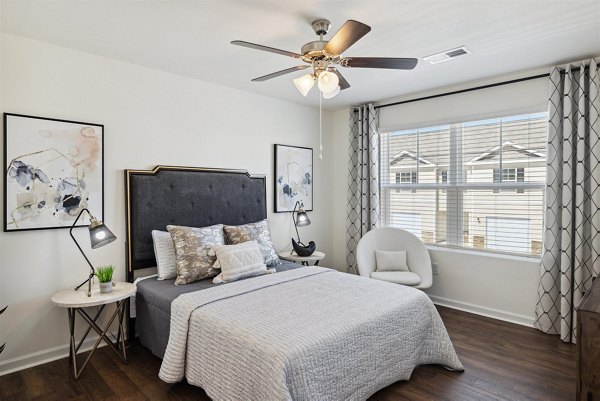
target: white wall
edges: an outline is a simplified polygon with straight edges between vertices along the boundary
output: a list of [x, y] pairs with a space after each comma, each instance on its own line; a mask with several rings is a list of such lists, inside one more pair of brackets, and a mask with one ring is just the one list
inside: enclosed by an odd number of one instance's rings
[[[279, 250], [287, 247], [293, 230], [290, 214], [272, 214], [273, 158], [273, 143], [280, 143], [315, 148], [314, 212], [310, 214], [313, 224], [302, 229], [302, 237], [313, 239], [324, 252], [331, 249], [332, 227], [328, 220], [333, 206], [329, 199], [333, 159], [327, 156], [332, 146], [330, 131], [331, 112], [324, 112], [324, 161], [318, 160], [319, 112], [315, 109], [109, 59], [3, 33], [0, 66], [1, 111], [105, 124], [105, 222], [119, 238], [116, 242], [87, 254], [95, 264], [112, 264], [118, 267], [116, 279], [125, 280], [125, 226], [123, 170], [129, 168], [150, 168], [158, 164], [246, 169], [254, 174], [267, 174], [269, 219], [275, 244]], [[0, 358], [0, 373], [66, 354], [68, 340], [67, 313], [51, 304], [50, 297], [56, 291], [71, 287], [84, 279], [87, 272], [85, 263], [65, 230], [46, 230], [35, 232], [0, 233], [0, 305], [11, 305], [0, 319], [0, 343], [7, 341], [6, 349]], [[79, 234], [85, 243], [85, 229], [80, 229]]]
[[[439, 247], [430, 247], [432, 262], [439, 264], [439, 275], [434, 275], [434, 284], [427, 292], [436, 303], [531, 326], [534, 320], [534, 311], [537, 295], [539, 259], [492, 255], [480, 252], [461, 252]], [[492, 116], [497, 108], [502, 113], [517, 111], [514, 105], [518, 103], [520, 111], [537, 111], [547, 97], [547, 86], [543, 80], [528, 81], [520, 87], [511, 85], [471, 93], [476, 95], [476, 110], [470, 115], [475, 118]], [[404, 128], [409, 119], [411, 124], [420, 121], [425, 125], [440, 123], [435, 111], [440, 109], [448, 116], [455, 115], [459, 104], [465, 107], [475, 104], [466, 95], [442, 97], [432, 102], [417, 102], [407, 104], [408, 112], [397, 105], [398, 116], [387, 109], [383, 122], [390, 128]], [[346, 189], [348, 165], [349, 110], [340, 110], [333, 113], [332, 129], [335, 146], [334, 156], [332, 205], [346, 205]], [[346, 212], [345, 207], [332, 207], [333, 231], [331, 263], [339, 270], [346, 270], [346, 241], [345, 236]], [[384, 104], [452, 91], [545, 73], [548, 69], [540, 69], [435, 90], [382, 101], [378, 103]], [[505, 98], [515, 91], [519, 101], [512, 103]], [[523, 92], [528, 99], [523, 99]]]

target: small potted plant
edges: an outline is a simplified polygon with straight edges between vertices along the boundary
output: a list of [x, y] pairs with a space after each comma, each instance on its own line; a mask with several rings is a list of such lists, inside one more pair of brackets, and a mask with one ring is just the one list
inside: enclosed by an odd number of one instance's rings
[[107, 293], [112, 292], [113, 283], [112, 282], [112, 276], [115, 268], [111, 265], [100, 267], [96, 269], [95, 275], [98, 279], [100, 284], [100, 293]]

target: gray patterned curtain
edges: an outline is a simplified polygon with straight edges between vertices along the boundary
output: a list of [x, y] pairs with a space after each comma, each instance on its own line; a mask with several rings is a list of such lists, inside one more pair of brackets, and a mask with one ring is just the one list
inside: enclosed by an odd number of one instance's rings
[[600, 272], [600, 142], [599, 99], [600, 83], [596, 60], [591, 60], [588, 66], [563, 69], [553, 68], [550, 77], [550, 87], [547, 177], [544, 239], [535, 327], [548, 334], [560, 334], [561, 340], [568, 342], [575, 342], [576, 325], [575, 310], [585, 292], [590, 288], [592, 281]]
[[379, 221], [379, 137], [377, 133], [378, 116], [373, 104], [367, 104], [350, 110], [350, 129], [349, 166], [347, 204], [347, 258], [348, 270], [357, 273], [356, 257], [355, 253], [358, 242], [363, 235], [377, 225]]

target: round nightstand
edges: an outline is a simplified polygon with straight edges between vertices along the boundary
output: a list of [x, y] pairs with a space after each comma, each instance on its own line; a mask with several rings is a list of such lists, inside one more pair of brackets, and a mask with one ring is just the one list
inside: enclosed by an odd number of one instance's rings
[[[136, 286], [131, 283], [117, 282], [110, 293], [100, 293], [99, 288], [93, 288], [91, 297], [87, 297], [87, 291], [65, 290], [54, 294], [51, 299], [53, 303], [62, 308], [67, 308], [69, 320], [70, 338], [70, 347], [69, 358], [72, 364], [74, 378], [78, 379], [81, 373], [86, 366], [102, 340], [127, 364], [123, 323], [125, 312], [125, 306], [130, 297], [136, 294]], [[99, 337], [83, 364], [78, 370], [77, 363], [77, 353], [92, 328], [98, 333]], [[88, 325], [83, 337], [76, 344], [75, 335], [75, 315], [76, 311]], [[108, 319], [103, 329], [96, 323], [107, 305], [116, 303], [116, 309]], [[108, 330], [117, 316], [119, 325], [116, 344], [108, 337]], [[93, 318], [86, 312], [85, 308], [99, 306]]]
[[279, 256], [281, 259], [297, 263], [301, 263], [302, 265], [309, 266], [311, 263], [316, 266], [318, 265], [320, 260], [322, 260], [326, 256], [324, 252], [315, 251], [312, 255], [304, 257], [293, 254], [289, 251], [279, 253]]

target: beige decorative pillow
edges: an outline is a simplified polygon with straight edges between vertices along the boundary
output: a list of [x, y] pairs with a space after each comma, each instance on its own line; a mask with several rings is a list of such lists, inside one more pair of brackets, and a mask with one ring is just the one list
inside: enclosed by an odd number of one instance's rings
[[220, 271], [212, 266], [217, 258], [208, 254], [213, 245], [225, 245], [225, 240], [222, 224], [207, 227], [197, 228], [168, 225], [167, 229], [171, 235], [175, 248], [177, 277], [174, 285], [186, 284], [207, 278], [216, 276]]
[[409, 271], [407, 263], [407, 254], [405, 250], [395, 251], [391, 251], [375, 250], [376, 262], [376, 272], [389, 271]]
[[229, 226], [225, 225], [224, 228], [227, 244], [233, 245], [249, 241], [256, 240], [259, 246], [264, 262], [264, 264], [270, 267], [280, 264], [279, 258], [273, 244], [269, 228], [268, 222], [265, 218], [265, 220], [238, 226]]

